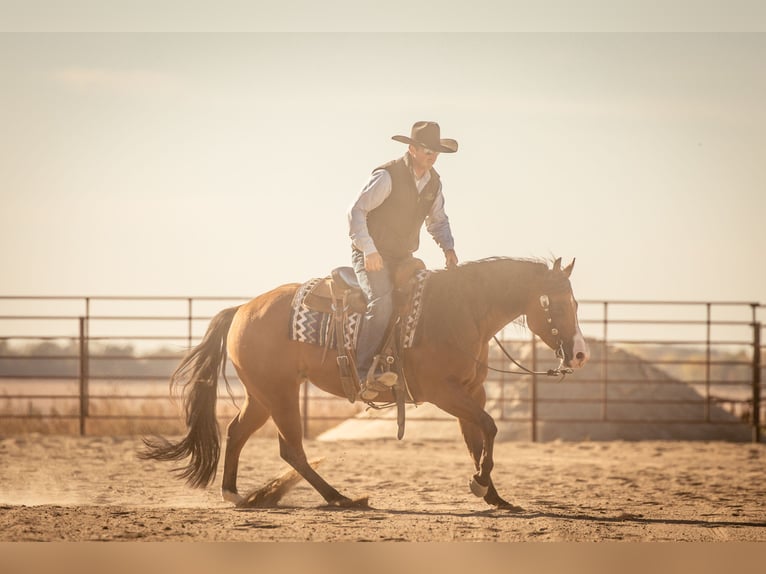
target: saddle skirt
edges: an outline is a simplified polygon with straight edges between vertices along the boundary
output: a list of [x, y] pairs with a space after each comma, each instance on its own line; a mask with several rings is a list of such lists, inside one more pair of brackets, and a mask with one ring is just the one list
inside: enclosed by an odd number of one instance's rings
[[[331, 276], [312, 279], [302, 284], [296, 292], [292, 302], [290, 321], [290, 336], [292, 340], [326, 347], [338, 347], [335, 312], [340, 312], [343, 316], [343, 347], [350, 352], [356, 348], [359, 331], [366, 308], [366, 299], [355, 280], [353, 269], [344, 267], [334, 270]], [[410, 348], [416, 341], [417, 329], [421, 313], [423, 295], [430, 271], [422, 269], [415, 272], [405, 293], [406, 301], [400, 306], [399, 337], [401, 348]]]

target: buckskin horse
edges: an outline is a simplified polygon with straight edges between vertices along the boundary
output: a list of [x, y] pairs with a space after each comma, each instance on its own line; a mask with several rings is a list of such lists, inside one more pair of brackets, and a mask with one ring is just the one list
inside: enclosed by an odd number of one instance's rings
[[[402, 359], [412, 399], [417, 403], [429, 402], [457, 418], [476, 471], [470, 482], [471, 491], [493, 507], [516, 508], [499, 495], [491, 479], [496, 423], [485, 410], [486, 395], [483, 384], [488, 372], [489, 342], [501, 328], [523, 315], [529, 328], [551, 347], [567, 368], [583, 367], [590, 355], [577, 321], [577, 304], [569, 281], [575, 261], [563, 269], [558, 258], [550, 269], [546, 262], [494, 257], [431, 273], [423, 296], [418, 342], [403, 352]], [[288, 334], [292, 300], [300, 284], [287, 284], [260, 295], [245, 304], [220, 311], [211, 321], [202, 341], [187, 353], [170, 379], [171, 388], [183, 386], [187, 433], [179, 442], [147, 438], [142, 458], [171, 461], [190, 460], [177, 472], [192, 487], [205, 487], [214, 480], [220, 455], [220, 436], [216, 417], [217, 381], [228, 354], [246, 391], [246, 399], [237, 416], [228, 424], [222, 483], [222, 498], [239, 505], [244, 500], [237, 490], [238, 456], [249, 437], [271, 417], [277, 428], [281, 457], [319, 492], [329, 506], [351, 506], [356, 504], [325, 481], [308, 461], [302, 443], [302, 426], [299, 403], [299, 387], [307, 381], [336, 396], [344, 396], [334, 350], [292, 340]]]

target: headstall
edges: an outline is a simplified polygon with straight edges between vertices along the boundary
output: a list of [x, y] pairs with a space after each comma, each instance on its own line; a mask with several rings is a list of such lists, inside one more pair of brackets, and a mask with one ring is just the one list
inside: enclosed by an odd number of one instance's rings
[[559, 360], [559, 365], [554, 369], [550, 369], [546, 371], [533, 371], [523, 366], [510, 355], [496, 335], [492, 338], [506, 357], [514, 364], [522, 370], [522, 372], [495, 369], [491, 367], [487, 366], [490, 370], [497, 372], [513, 374], [530, 375], [560, 376], [562, 381], [566, 375], [574, 372], [572, 368], [564, 367], [565, 354], [563, 348], [563, 341], [559, 335], [559, 331], [553, 323], [550, 308], [550, 300], [547, 294], [542, 294], [539, 299], [540, 304], [545, 314], [545, 319], [550, 328], [551, 335], [556, 338], [557, 344], [555, 350], [555, 355]]

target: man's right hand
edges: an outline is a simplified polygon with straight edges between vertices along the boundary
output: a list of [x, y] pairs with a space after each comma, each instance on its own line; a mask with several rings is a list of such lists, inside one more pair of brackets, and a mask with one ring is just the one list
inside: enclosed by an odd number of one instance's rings
[[383, 259], [378, 252], [371, 252], [373, 253], [366, 254], [364, 258], [365, 268], [368, 271], [381, 271], [384, 267]]

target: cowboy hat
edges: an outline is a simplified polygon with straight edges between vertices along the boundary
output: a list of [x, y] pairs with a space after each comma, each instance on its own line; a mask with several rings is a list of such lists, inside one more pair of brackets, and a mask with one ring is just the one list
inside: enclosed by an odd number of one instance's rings
[[457, 141], [452, 139], [440, 139], [440, 128], [437, 122], [420, 121], [413, 124], [410, 137], [399, 135], [392, 136], [393, 140], [400, 142], [424, 147], [434, 152], [447, 153], [453, 153], [457, 151], [458, 147]]

